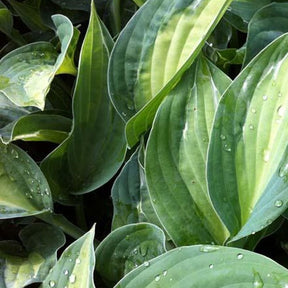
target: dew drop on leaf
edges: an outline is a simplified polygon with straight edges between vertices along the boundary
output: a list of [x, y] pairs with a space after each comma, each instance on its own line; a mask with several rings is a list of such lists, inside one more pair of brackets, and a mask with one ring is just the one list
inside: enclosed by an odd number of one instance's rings
[[281, 178], [284, 177], [288, 175], [288, 163], [286, 163], [281, 167], [280, 167], [279, 171], [279, 175]]
[[55, 287], [56, 286], [56, 282], [52, 280], [50, 281], [49, 282], [49, 286], [51, 287]]
[[149, 261], [145, 261], [144, 264], [145, 267], [149, 267], [150, 264]]
[[250, 124], [249, 127], [250, 130], [254, 130], [254, 125]]
[[265, 149], [263, 153], [263, 158], [264, 162], [268, 163], [267, 162], [269, 161], [270, 157], [270, 150], [269, 149]]
[[268, 97], [269, 96], [265, 95], [262, 97], [263, 101], [267, 101]]
[[69, 273], [70, 272], [66, 269], [66, 271], [65, 269], [63, 273], [65, 274], [63, 275], [68, 275]]
[[219, 247], [212, 245], [202, 245], [200, 248], [200, 252], [208, 253], [210, 252], [214, 252], [220, 249], [219, 248]]
[[282, 207], [283, 205], [283, 201], [281, 200], [277, 200], [274, 202], [274, 206], [278, 208]]
[[279, 106], [277, 110], [277, 114], [281, 117], [283, 117], [285, 114], [285, 107], [283, 106]]
[[164, 278], [167, 274], [167, 270], [164, 270], [163, 273]]
[[242, 253], [238, 253], [237, 256], [238, 261], [239, 260], [243, 259], [244, 255]]
[[212, 264], [210, 264], [209, 267], [211, 269], [213, 269], [214, 265]]
[[81, 262], [81, 261], [78, 257], [75, 262], [76, 264], [80, 264]]
[[264, 285], [263, 281], [260, 276], [259, 273], [255, 272], [257, 273], [254, 273], [254, 277], [253, 286], [255, 288], [260, 288], [264, 287]]
[[220, 139], [224, 141], [225, 139], [226, 141], [226, 136], [222, 134], [220, 135]]
[[160, 279], [160, 275], [156, 275], [154, 279], [155, 279], [155, 280], [157, 283]]
[[255, 113], [257, 112], [255, 108], [252, 108], [251, 111], [253, 114], [257, 114]]
[[71, 283], [75, 283], [76, 281], [76, 276], [73, 274], [72, 273], [69, 277], [69, 282]]

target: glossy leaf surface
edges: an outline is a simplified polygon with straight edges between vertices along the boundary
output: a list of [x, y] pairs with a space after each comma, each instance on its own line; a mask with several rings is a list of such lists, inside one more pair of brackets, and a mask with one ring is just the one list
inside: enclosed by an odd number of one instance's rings
[[155, 118], [148, 143], [145, 166], [147, 182], [152, 203], [161, 222], [176, 245], [183, 245], [214, 242], [223, 244], [228, 235], [227, 232], [214, 211], [208, 195], [205, 174], [206, 157], [210, 131], [212, 126], [213, 117], [220, 97], [231, 81], [225, 74], [203, 57], [200, 57], [186, 73], [176, 87], [169, 94], [160, 107]]
[[287, 107], [288, 95], [287, 82], [284, 77], [288, 66], [288, 35], [284, 34], [254, 58], [235, 80], [222, 97], [215, 117], [209, 149], [207, 170], [209, 191], [214, 207], [229, 230], [234, 240], [250, 235], [264, 228], [284, 212], [287, 207], [287, 143], [288, 139], [287, 128]]
[[188, 288], [199, 287], [220, 288], [218, 287], [236, 288], [253, 287], [257, 288], [266, 287], [285, 287], [285, 282], [287, 285], [287, 269], [281, 266], [275, 262], [261, 255], [245, 250], [218, 246], [198, 245], [197, 246], [183, 247], [172, 250], [150, 261], [148, 266], [143, 265], [125, 276], [114, 288], [135, 288], [133, 287], [146, 288], [162, 287], [169, 288], [179, 288], [183, 287]]
[[52, 44], [47, 42], [38, 42], [26, 45], [14, 50], [5, 56], [0, 61], [0, 91], [6, 95], [12, 102], [19, 106], [34, 106], [43, 110], [45, 103], [45, 97], [49, 90], [49, 88], [54, 76], [64, 60], [68, 48], [73, 35], [73, 26], [69, 19], [61, 15], [56, 15], [52, 17], [57, 28], [57, 32], [61, 42], [61, 52], [59, 56]]
[[61, 287], [74, 288], [72, 287], [83, 288], [94, 288], [95, 286], [93, 282], [93, 274], [95, 263], [95, 257], [93, 244], [94, 236], [94, 226], [90, 231], [67, 247], [56, 264], [50, 272], [43, 283], [41, 287], [46, 288]]
[[0, 183], [0, 219], [28, 216], [37, 214], [52, 210], [52, 200], [50, 190], [47, 182], [39, 167], [37, 165], [28, 155], [28, 154], [13, 144], [5, 145], [0, 142], [0, 176], [1, 174]]
[[271, 42], [281, 35], [288, 31], [288, 21], [286, 16], [288, 12], [288, 3], [273, 3], [270, 5], [266, 6], [258, 11], [251, 20], [248, 30], [247, 47], [244, 65], [247, 65], [252, 59], [256, 55]]
[[95, 9], [93, 8], [91, 14], [89, 26], [82, 47], [76, 84], [73, 99], [73, 128], [69, 138], [67, 139], [43, 161], [41, 167], [45, 174], [52, 188], [53, 194], [56, 199], [61, 202], [69, 202], [73, 201], [69, 193], [78, 194], [90, 192], [107, 182], [115, 173], [121, 165], [125, 154], [126, 146], [124, 136], [124, 124], [112, 106], [109, 99], [107, 89], [107, 81], [106, 77], [109, 54], [105, 43]]
[[[220, 19], [231, 1], [220, 0], [183, 1], [157, 0], [146, 2], [137, 12], [119, 36], [111, 56], [109, 68], [109, 82], [110, 96], [119, 113], [126, 122], [133, 117], [129, 122], [126, 131], [126, 137], [130, 146], [136, 144], [140, 135], [150, 127], [158, 107], [163, 99], [178, 81], [183, 73], [193, 62], [209, 35]], [[135, 114], [140, 110], [139, 114]]]
[[50, 269], [55, 265], [57, 257], [56, 253], [59, 248], [64, 245], [65, 241], [64, 235], [59, 229], [46, 224], [37, 223], [27, 226], [21, 230], [19, 236], [23, 244], [23, 246], [19, 243], [15, 241], [0, 241], [0, 277], [4, 283], [0, 282], [2, 288], [15, 288], [24, 287], [30, 284], [43, 281], [46, 277]]
[[72, 123], [71, 119], [61, 115], [56, 114], [51, 111], [49, 111], [53, 113], [32, 113], [22, 117], [13, 123], [4, 127], [5, 128], [0, 129], [0, 134], [3, 142], [6, 144], [12, 141], [18, 140], [31, 141], [46, 141], [56, 143], [60, 143], [68, 137], [70, 132]]
[[144, 263], [148, 263], [149, 260], [164, 253], [165, 251], [165, 236], [162, 230], [156, 226], [151, 224], [138, 223], [140, 224], [132, 224], [124, 226], [115, 230], [104, 239], [96, 249], [96, 255], [97, 261], [96, 266], [96, 270], [106, 282], [109, 287], [113, 287], [123, 276], [138, 266]]

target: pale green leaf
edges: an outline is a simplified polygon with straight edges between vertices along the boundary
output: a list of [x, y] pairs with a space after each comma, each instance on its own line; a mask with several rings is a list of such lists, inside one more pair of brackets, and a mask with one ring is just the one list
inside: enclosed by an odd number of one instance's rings
[[51, 43], [45, 42], [37, 42], [23, 46], [9, 53], [0, 60], [0, 91], [6, 95], [12, 102], [19, 106], [35, 106], [41, 109], [44, 109], [45, 101], [45, 97], [49, 90], [50, 85], [55, 75], [65, 58], [65, 56], [73, 36], [73, 26], [69, 19], [61, 15], [56, 15], [52, 17], [57, 29], [57, 33], [61, 42], [61, 52], [59, 55]]
[[150, 127], [157, 109], [164, 98], [180, 79], [185, 70], [189, 68], [212, 31], [231, 2], [230, 0], [203, 0], [197, 1], [155, 0], [148, 2], [139, 9], [121, 33], [112, 52], [109, 68], [109, 82], [110, 96], [119, 113], [126, 122], [133, 117], [128, 123], [126, 130], [126, 135], [129, 146], [133, 146], [139, 140], [139, 135], [145, 132]]
[[163, 226], [175, 244], [180, 246], [203, 243], [213, 243], [223, 244], [229, 235], [215, 212], [208, 195], [205, 172], [207, 148], [214, 114], [220, 97], [231, 81], [222, 71], [201, 56], [185, 74], [179, 83], [168, 95], [161, 105], [156, 115], [147, 145], [145, 168], [148, 187], [153, 206]]
[[218, 246], [198, 245], [197, 246], [183, 247], [172, 250], [150, 261], [148, 266], [144, 264], [127, 275], [114, 287], [117, 288], [156, 288], [160, 287], [171, 288], [188, 288], [201, 287], [217, 288], [221, 287], [230, 288], [243, 288], [252, 287], [257, 288], [268, 287], [272, 288], [283, 287], [287, 284], [287, 269], [268, 258], [263, 256], [246, 250]]
[[207, 172], [210, 197], [217, 212], [235, 240], [253, 234], [269, 225], [287, 209], [288, 199], [287, 186], [288, 116], [287, 110], [288, 94], [288, 83], [285, 79], [288, 66], [288, 35], [284, 34], [268, 46], [249, 63], [226, 91], [220, 101], [215, 118], [209, 147]]
[[91, 230], [67, 247], [56, 264], [52, 269], [46, 278], [41, 287], [46, 288], [59, 287], [76, 288], [94, 288], [95, 286], [93, 282], [93, 275], [95, 263], [95, 256], [93, 244], [95, 230], [94, 225]]

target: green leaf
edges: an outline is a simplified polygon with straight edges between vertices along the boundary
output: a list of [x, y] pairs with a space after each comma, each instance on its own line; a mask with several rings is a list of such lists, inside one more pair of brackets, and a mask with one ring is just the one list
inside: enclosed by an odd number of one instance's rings
[[[82, 1], [76, 0], [70, 0], [66, 2], [67, 1], [59, 0], [50, 0], [53, 2], [63, 8], [74, 10], [79, 10], [90, 11], [90, 5], [91, 1], [89, 0], [80, 0]], [[95, 2], [97, 2], [96, 0]]]
[[260, 10], [257, 11], [249, 24], [248, 33], [247, 43], [247, 47], [244, 65], [247, 65], [250, 60], [255, 56], [264, 48], [270, 43], [278, 37], [288, 31], [288, 21], [287, 17], [288, 9], [288, 3], [273, 3], [270, 5], [266, 6]]
[[152, 206], [151, 200], [147, 189], [145, 176], [145, 172], [139, 163], [139, 159], [142, 148], [136, 150], [129, 160], [125, 165], [119, 175], [114, 182], [111, 193], [114, 210], [112, 224], [112, 230], [125, 225], [134, 223], [145, 222], [149, 222], [161, 227], [159, 220]]
[[61, 66], [64, 59], [73, 35], [73, 27], [69, 19], [61, 15], [56, 15], [52, 17], [57, 28], [57, 32], [61, 42], [61, 53], [58, 55], [54, 47], [49, 42], [39, 42], [26, 45], [19, 48], [9, 53], [0, 60], [0, 92], [4, 93], [12, 102], [19, 106], [34, 106], [44, 110], [45, 97], [49, 90], [50, 85], [57, 71]]
[[130, 224], [117, 229], [110, 233], [99, 245], [96, 250], [96, 270], [107, 284], [109, 288], [112, 287], [126, 274], [139, 265], [148, 263], [149, 260], [164, 253], [165, 251], [165, 236], [162, 230], [156, 226], [151, 224], [140, 223], [138, 224]]
[[95, 256], [93, 244], [94, 236], [94, 225], [92, 229], [83, 236], [74, 242], [67, 248], [65, 250], [56, 264], [52, 269], [46, 278], [41, 287], [45, 288], [60, 287], [65, 287], [70, 288], [74, 287], [81, 288], [94, 288], [95, 286], [93, 282], [93, 274], [95, 263]]
[[247, 67], [243, 70], [226, 91], [220, 101], [215, 118], [209, 148], [207, 173], [210, 197], [216, 210], [234, 238], [236, 240], [259, 231], [268, 225], [286, 210], [288, 201], [287, 190], [287, 145], [288, 137], [287, 120], [288, 114], [286, 109], [288, 98], [287, 82], [285, 78], [288, 65], [288, 35], [284, 34], [268, 46], [249, 63]]
[[26, 115], [22, 117], [13, 123], [4, 127], [5, 128], [0, 129], [0, 134], [3, 142], [7, 144], [12, 141], [18, 140], [31, 141], [46, 141], [56, 143], [60, 143], [66, 139], [69, 135], [71, 128], [72, 123], [71, 119], [61, 115], [62, 114], [57, 115], [55, 111], [50, 111], [46, 110], [45, 112], [37, 112]]
[[41, 167], [45, 174], [53, 191], [53, 195], [57, 201], [66, 202], [71, 202], [73, 199], [70, 193], [76, 194], [87, 193], [99, 187], [108, 181], [114, 175], [121, 165], [125, 154], [126, 147], [124, 135], [124, 124], [114, 109], [108, 97], [106, 72], [107, 74], [108, 57], [108, 53], [96, 12], [93, 7], [89, 25], [82, 47], [76, 84], [73, 99], [73, 129], [69, 138], [65, 141], [42, 162]]
[[16, 288], [23, 287], [30, 284], [43, 281], [46, 277], [50, 269], [55, 265], [57, 258], [56, 252], [65, 242], [65, 236], [59, 229], [50, 225], [40, 223], [36, 223], [27, 226], [20, 231], [19, 237], [23, 243], [24, 247], [17, 242], [13, 241], [0, 241], [0, 276], [3, 280], [2, 288]]
[[47, 182], [39, 167], [37, 165], [25, 152], [13, 144], [5, 145], [0, 142], [0, 176], [1, 174], [0, 183], [0, 219], [12, 218], [39, 214], [44, 212], [51, 211], [53, 207], [50, 190]]
[[143, 133], [150, 127], [156, 112], [163, 99], [179, 80], [184, 72], [189, 68], [212, 31], [231, 2], [230, 0], [215, 0], [187, 1], [156, 0], [149, 1], [138, 10], [120, 35], [112, 52], [109, 68], [109, 82], [110, 96], [119, 113], [125, 121], [129, 121], [126, 128], [126, 135], [129, 146], [136, 144], [139, 139], [139, 135]]
[[227, 232], [214, 210], [208, 195], [205, 174], [206, 157], [211, 127], [215, 110], [221, 95], [232, 81], [220, 70], [201, 56], [185, 74], [174, 90], [171, 91], [160, 107], [155, 118], [148, 142], [147, 147], [145, 168], [148, 187], [153, 206], [162, 224], [176, 245], [181, 245], [217, 242], [222, 245], [228, 236]]
[[143, 5], [147, 0], [132, 0], [138, 5], [136, 6], [140, 6], [139, 7]]
[[47, 27], [43, 24], [39, 11], [39, 7], [41, 0], [28, 0], [20, 2], [18, 1], [13, 0], [9, 0], [9, 3], [17, 13], [28, 28], [33, 31], [38, 30], [43, 31], [47, 30]]
[[285, 282], [287, 286], [287, 269], [266, 257], [246, 250], [219, 246], [197, 245], [198, 246], [183, 247], [172, 250], [150, 261], [148, 266], [143, 265], [125, 276], [114, 288], [132, 288], [136, 287], [141, 288], [152, 288], [156, 287], [175, 288], [186, 287], [184, 288], [201, 287], [217, 288], [221, 287], [230, 288], [259, 287], [284, 287]]

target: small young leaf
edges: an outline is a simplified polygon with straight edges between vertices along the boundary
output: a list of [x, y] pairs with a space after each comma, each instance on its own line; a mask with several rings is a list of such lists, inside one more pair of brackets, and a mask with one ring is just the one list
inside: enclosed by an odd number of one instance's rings
[[94, 288], [95, 286], [93, 282], [93, 274], [95, 263], [95, 255], [93, 245], [94, 235], [95, 231], [94, 225], [91, 230], [74, 242], [67, 248], [65, 250], [56, 264], [50, 271], [50, 272], [43, 283], [41, 287], [45, 288], [58, 287], [66, 287], [89, 288]]
[[165, 246], [165, 236], [162, 230], [155, 225], [143, 223], [137, 224], [130, 224], [117, 229], [110, 233], [99, 245], [96, 250], [96, 270], [107, 284], [109, 288], [112, 287], [126, 274], [140, 265], [144, 263], [144, 265], [149, 265], [149, 260], [164, 253], [166, 251]]

